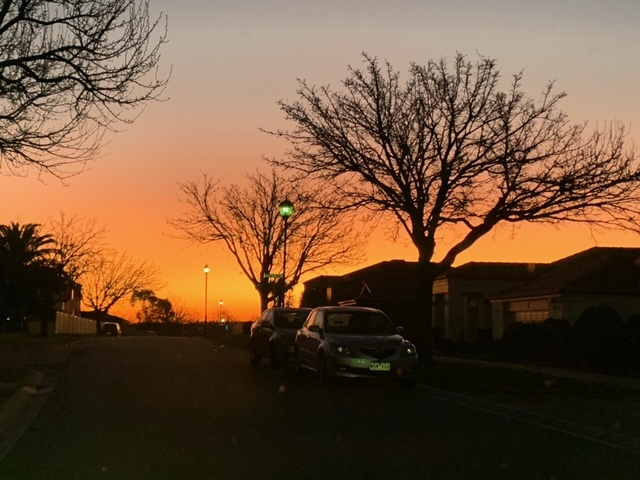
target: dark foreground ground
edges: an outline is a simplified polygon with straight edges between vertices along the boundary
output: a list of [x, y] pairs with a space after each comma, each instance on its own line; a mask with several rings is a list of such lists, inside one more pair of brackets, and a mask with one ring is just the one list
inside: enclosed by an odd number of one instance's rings
[[[341, 382], [328, 386], [320, 385], [312, 375], [297, 377], [287, 370], [271, 371], [266, 361], [257, 368], [249, 367], [245, 349], [224, 347], [199, 339], [177, 338], [123, 338], [113, 339], [99, 338], [17, 342], [12, 348], [5, 342], [0, 353], [0, 372], [10, 372], [14, 381], [4, 382], [4, 392], [13, 393], [23, 381], [15, 381], [18, 370], [37, 382], [33, 398], [49, 397], [38, 415], [6, 452], [0, 452], [0, 479], [114, 478], [360, 478], [637, 478], [640, 455], [639, 389], [637, 383], [567, 372], [437, 358], [434, 364], [421, 370], [419, 386], [409, 390], [394, 384]], [[15, 397], [5, 396], [5, 406]]]

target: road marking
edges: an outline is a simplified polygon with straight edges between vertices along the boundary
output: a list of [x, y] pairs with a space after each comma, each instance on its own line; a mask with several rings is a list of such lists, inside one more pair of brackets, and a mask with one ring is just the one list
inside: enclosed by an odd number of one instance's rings
[[477, 398], [422, 385], [416, 385], [431, 398], [455, 404], [505, 418], [532, 425], [610, 447], [635, 453], [640, 453], [640, 438], [614, 432], [600, 428], [538, 414], [506, 405], [491, 402]]

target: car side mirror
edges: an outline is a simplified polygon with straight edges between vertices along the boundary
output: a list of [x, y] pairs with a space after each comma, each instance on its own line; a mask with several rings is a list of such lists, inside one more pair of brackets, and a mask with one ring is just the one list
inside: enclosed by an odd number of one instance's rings
[[317, 333], [321, 333], [321, 329], [319, 325], [315, 324], [313, 325], [312, 325], [308, 328], [309, 332]]
[[404, 335], [405, 331], [405, 328], [402, 326], [398, 326], [396, 329], [398, 333], [398, 334], [403, 335]]

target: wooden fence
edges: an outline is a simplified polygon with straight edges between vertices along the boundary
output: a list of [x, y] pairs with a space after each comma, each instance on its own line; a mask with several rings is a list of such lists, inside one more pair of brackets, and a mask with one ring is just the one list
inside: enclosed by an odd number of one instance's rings
[[91, 335], [97, 333], [96, 321], [60, 312], [56, 312], [55, 334]]

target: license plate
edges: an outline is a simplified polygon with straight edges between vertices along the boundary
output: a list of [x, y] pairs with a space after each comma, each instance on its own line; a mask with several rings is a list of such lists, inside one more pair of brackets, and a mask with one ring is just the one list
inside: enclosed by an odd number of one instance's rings
[[381, 363], [371, 362], [369, 368], [372, 371], [390, 371], [391, 369], [391, 364], [389, 363]]

